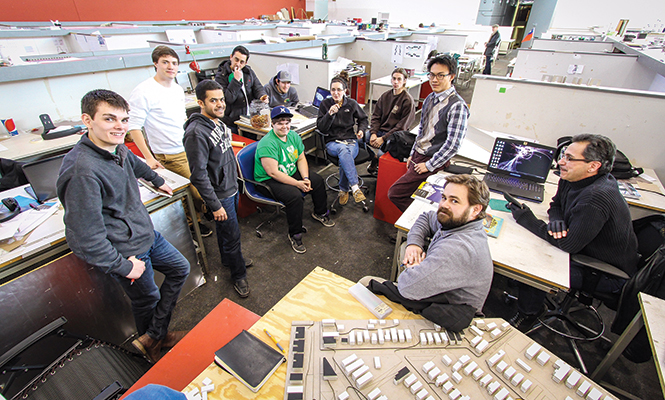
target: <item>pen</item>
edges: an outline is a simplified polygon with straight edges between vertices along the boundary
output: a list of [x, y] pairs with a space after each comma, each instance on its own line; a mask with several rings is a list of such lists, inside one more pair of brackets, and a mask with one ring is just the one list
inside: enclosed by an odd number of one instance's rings
[[264, 331], [269, 338], [272, 339], [272, 340], [281, 351], [282, 353], [286, 353], [285, 352], [283, 348], [273, 336], [265, 329], [264, 330]]
[[135, 280], [136, 279], [131, 279], [130, 285], [134, 285], [133, 284]]

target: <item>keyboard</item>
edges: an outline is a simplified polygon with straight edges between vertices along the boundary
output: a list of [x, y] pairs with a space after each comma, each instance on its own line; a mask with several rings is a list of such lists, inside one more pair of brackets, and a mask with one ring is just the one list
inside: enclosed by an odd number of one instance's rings
[[494, 174], [487, 174], [485, 177], [485, 181], [493, 183], [499, 185], [503, 185], [523, 190], [532, 191], [537, 191], [540, 186], [534, 183], [522, 180], [518, 178], [502, 176]]
[[319, 110], [317, 107], [309, 105], [310, 106], [304, 106], [297, 110], [297, 112], [304, 116], [308, 118], [314, 118], [318, 116], [318, 112]]

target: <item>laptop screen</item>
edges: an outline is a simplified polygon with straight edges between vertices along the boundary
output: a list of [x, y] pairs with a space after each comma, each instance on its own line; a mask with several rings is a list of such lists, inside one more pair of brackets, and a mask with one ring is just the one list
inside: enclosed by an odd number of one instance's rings
[[28, 163], [22, 166], [23, 171], [34, 192], [35, 198], [40, 204], [57, 196], [56, 189], [56, 185], [64, 155], [58, 156]]
[[555, 148], [535, 143], [528, 142], [503, 138], [496, 138], [488, 166], [488, 171], [504, 175], [509, 175], [541, 183], [545, 182], [552, 164], [555, 152]]
[[317, 87], [312, 104], [314, 106], [318, 108], [320, 107], [322, 101], [327, 98], [331, 96], [331, 94], [329, 90], [319, 87]]

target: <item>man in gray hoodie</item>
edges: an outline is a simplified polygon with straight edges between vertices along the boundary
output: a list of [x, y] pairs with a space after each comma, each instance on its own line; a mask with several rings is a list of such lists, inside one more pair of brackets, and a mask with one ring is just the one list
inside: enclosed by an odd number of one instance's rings
[[230, 129], [221, 121], [226, 107], [224, 92], [220, 84], [212, 80], [202, 80], [195, 89], [197, 100], [202, 112], [192, 114], [184, 125], [185, 131], [183, 141], [191, 172], [190, 182], [195, 186], [215, 220], [217, 237], [222, 263], [230, 269], [235, 289], [242, 298], [248, 297], [250, 292], [247, 280], [246, 265], [251, 265], [251, 261], [246, 262], [242, 254], [237, 213], [239, 197], [237, 179], [237, 165], [231, 142], [232, 135]]
[[274, 77], [271, 80], [264, 88], [269, 97], [269, 105], [271, 108], [281, 106], [285, 106], [290, 107], [298, 105], [299, 100], [297, 92], [295, 88], [290, 85], [292, 80], [291, 75], [287, 70], [282, 70]]
[[[75, 255], [113, 277], [123, 288], [130, 299], [139, 337], [132, 343], [155, 363], [159, 359], [161, 348], [173, 347], [187, 332], [167, 332], [171, 316], [182, 287], [188, 277], [190, 266], [186, 258], [154, 229], [149, 215], [140, 198], [137, 178], [144, 178], [160, 189], [172, 195], [172, 190], [158, 174], [131, 152], [123, 143], [128, 127], [129, 105], [120, 95], [108, 90], [98, 89], [87, 93], [81, 101], [82, 119], [89, 131], [64, 158], [57, 184], [58, 196], [65, 210], [64, 218], [66, 239]], [[165, 278], [160, 288], [155, 284], [153, 268], [164, 274]]]

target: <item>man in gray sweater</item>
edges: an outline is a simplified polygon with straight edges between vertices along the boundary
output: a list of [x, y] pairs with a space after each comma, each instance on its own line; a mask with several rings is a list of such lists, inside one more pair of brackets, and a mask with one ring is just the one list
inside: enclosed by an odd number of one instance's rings
[[[172, 195], [172, 190], [158, 174], [131, 152], [123, 143], [128, 127], [129, 105], [120, 95], [108, 90], [99, 89], [86, 93], [81, 102], [82, 120], [89, 131], [64, 158], [57, 184], [57, 194], [64, 208], [65, 235], [69, 246], [75, 255], [114, 278], [123, 288], [130, 299], [139, 337], [132, 343], [155, 363], [159, 359], [161, 349], [173, 347], [187, 332], [168, 332], [168, 325], [182, 287], [188, 277], [190, 266], [186, 258], [154, 229], [149, 215], [140, 198], [137, 178], [144, 178], [160, 189]], [[161, 288], [155, 284], [153, 268], [165, 275]]]
[[[480, 313], [490, 289], [493, 273], [493, 266], [486, 235], [482, 223], [489, 200], [489, 190], [483, 182], [470, 175], [451, 175], [446, 178], [446, 182], [438, 210], [423, 214], [418, 218], [408, 234], [406, 250], [402, 261], [405, 269], [396, 281], [400, 295], [410, 300], [421, 300], [445, 293], [449, 304], [464, 304], [472, 306]], [[427, 237], [433, 237], [429, 246], [426, 250]]]

